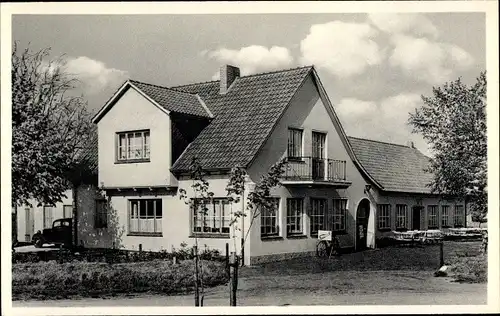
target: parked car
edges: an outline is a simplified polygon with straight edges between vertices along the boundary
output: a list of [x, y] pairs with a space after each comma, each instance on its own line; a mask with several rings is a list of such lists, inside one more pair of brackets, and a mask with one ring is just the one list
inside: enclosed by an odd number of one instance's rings
[[66, 247], [71, 246], [72, 240], [72, 218], [65, 218], [63, 219], [58, 219], [54, 221], [51, 228], [45, 229], [41, 232], [42, 231], [38, 231], [32, 236], [32, 241], [36, 248], [41, 248], [45, 244], [49, 244], [62, 245]]

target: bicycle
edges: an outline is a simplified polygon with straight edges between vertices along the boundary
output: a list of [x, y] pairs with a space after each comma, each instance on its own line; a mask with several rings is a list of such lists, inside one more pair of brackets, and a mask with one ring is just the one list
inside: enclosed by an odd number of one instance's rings
[[[330, 231], [319, 231], [318, 234], [318, 242], [316, 246], [316, 253], [317, 257], [326, 257], [330, 258], [332, 256], [339, 256], [340, 244], [338, 237]], [[322, 233], [320, 233], [323, 232], [323, 236]]]

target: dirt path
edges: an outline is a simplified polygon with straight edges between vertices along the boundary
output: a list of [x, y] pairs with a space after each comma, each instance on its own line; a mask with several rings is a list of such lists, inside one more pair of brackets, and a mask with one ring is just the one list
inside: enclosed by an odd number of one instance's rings
[[[486, 292], [487, 284], [458, 284], [444, 278], [433, 278], [430, 272], [414, 271], [371, 271], [367, 272], [345, 271], [299, 275], [249, 277], [240, 279], [238, 295], [238, 306], [244, 306], [323, 305], [472, 305], [487, 304]], [[48, 307], [113, 306], [194, 306], [193, 294], [176, 296], [142, 295], [131, 297], [119, 297], [103, 299], [95, 299], [40, 301], [13, 301], [13, 307]], [[209, 290], [205, 297], [204, 306], [229, 306], [228, 286], [221, 286]]]

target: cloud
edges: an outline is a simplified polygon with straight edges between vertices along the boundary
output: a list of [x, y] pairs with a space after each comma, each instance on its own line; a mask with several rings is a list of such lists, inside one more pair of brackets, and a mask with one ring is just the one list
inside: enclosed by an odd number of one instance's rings
[[[287, 48], [278, 46], [273, 46], [270, 48], [258, 45], [250, 45], [252, 46], [243, 47], [239, 49], [231, 49], [223, 48], [212, 51], [205, 50], [199, 53], [202, 56], [207, 56], [208, 58], [217, 60], [220, 64], [230, 64], [239, 67], [242, 75], [246, 75], [259, 72], [270, 71], [288, 67], [293, 63], [293, 58], [290, 52]], [[219, 74], [218, 73], [214, 75], [213, 79], [218, 79]]]
[[379, 29], [384, 32], [391, 34], [413, 34], [417, 36], [430, 36], [434, 38], [438, 37], [439, 33], [436, 27], [428, 18], [421, 14], [415, 13], [370, 13], [368, 16], [368, 20]]
[[394, 49], [389, 59], [391, 66], [398, 67], [402, 69], [404, 73], [432, 84], [441, 84], [451, 79], [455, 70], [465, 70], [472, 66], [474, 59], [470, 54], [461, 48], [455, 45], [446, 43], [440, 43], [424, 38], [419, 38], [408, 36], [399, 35], [392, 38]]
[[376, 101], [367, 101], [354, 98], [344, 98], [334, 107], [337, 113], [347, 134], [351, 136], [376, 140], [406, 145], [409, 140], [413, 141], [418, 149], [425, 154], [430, 154], [428, 145], [420, 135], [411, 133], [411, 127], [407, 124], [409, 113], [414, 111], [415, 108], [420, 106], [421, 99], [419, 95], [412, 93], [402, 93]]
[[125, 71], [113, 68], [109, 68], [102, 62], [83, 56], [73, 58], [68, 58], [65, 60], [64, 67], [65, 71], [79, 80], [83, 84], [83, 88], [87, 94], [95, 94], [109, 87], [118, 85], [124, 81], [129, 74]]
[[380, 64], [384, 57], [384, 53], [373, 39], [377, 35], [378, 31], [366, 23], [347, 23], [338, 21], [334, 21], [323, 24], [312, 25], [308, 35], [300, 42], [300, 49], [302, 56], [300, 61], [304, 64], [313, 64], [319, 68], [326, 69], [332, 74], [343, 77], [361, 74], [368, 67]]

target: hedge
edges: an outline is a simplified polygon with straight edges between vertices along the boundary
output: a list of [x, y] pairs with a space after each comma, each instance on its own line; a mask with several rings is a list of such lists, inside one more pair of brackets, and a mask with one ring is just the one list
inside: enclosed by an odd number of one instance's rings
[[[93, 262], [74, 262], [60, 264], [54, 261], [33, 263], [19, 263], [13, 265], [12, 276], [12, 293], [13, 299], [62, 299], [76, 296], [85, 297], [97, 297], [122, 293], [139, 293], [144, 292], [168, 294], [188, 292], [194, 288], [194, 260], [188, 260], [182, 261], [176, 264], [165, 260], [154, 260], [146, 262], [109, 264]], [[224, 263], [220, 262], [202, 260], [203, 271], [201, 275], [205, 287], [211, 287], [227, 283], [228, 279]]]

